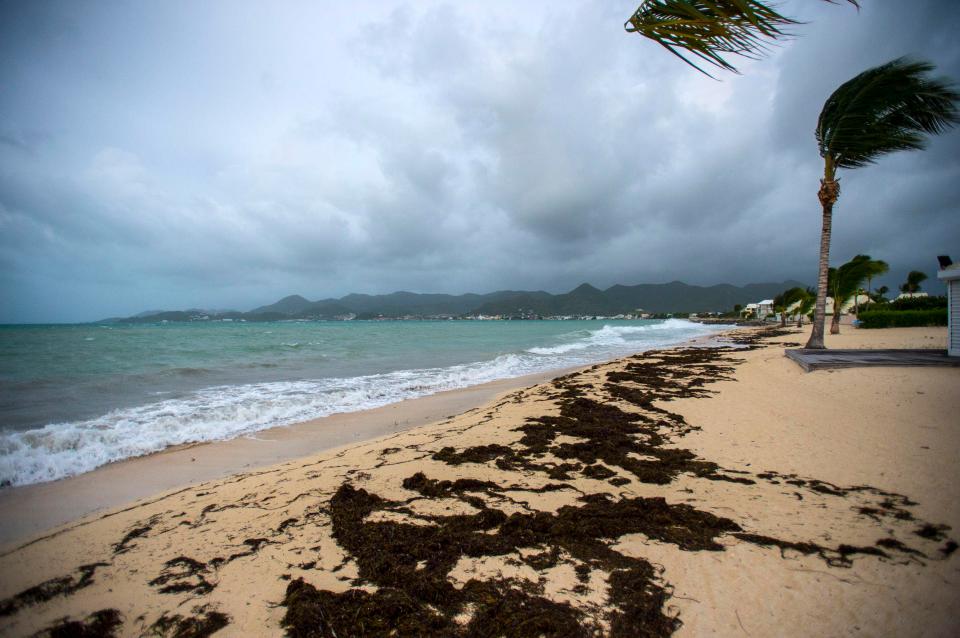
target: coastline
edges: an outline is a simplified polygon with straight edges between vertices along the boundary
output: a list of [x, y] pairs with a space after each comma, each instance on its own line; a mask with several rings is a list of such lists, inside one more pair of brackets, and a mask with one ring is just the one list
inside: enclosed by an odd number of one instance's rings
[[85, 473], [58, 480], [0, 490], [0, 536], [0, 553], [38, 534], [98, 512], [119, 507], [169, 491], [255, 469], [387, 436], [475, 410], [503, 394], [582, 369], [574, 367], [503, 379], [442, 392], [360, 411], [335, 414], [289, 425], [272, 427], [253, 434], [220, 441], [201, 442], [170, 447], [155, 453], [112, 462]]
[[[589, 621], [614, 636], [617, 624], [633, 618], [629, 601], [618, 599], [616, 573], [627, 574], [653, 596], [648, 611], [659, 620], [659, 634], [744, 633], [851, 634], [950, 635], [960, 573], [951, 545], [960, 524], [960, 493], [954, 484], [960, 440], [952, 419], [960, 408], [956, 369], [878, 368], [805, 373], [782, 355], [783, 343], [803, 340], [793, 330], [752, 345], [745, 331], [746, 349], [666, 349], [580, 369], [547, 383], [500, 393], [495, 401], [451, 419], [158, 496], [104, 516], [92, 516], [0, 557], [4, 603], [15, 612], [0, 620], [3, 632], [24, 636], [65, 616], [90, 622], [93, 613], [114, 608], [123, 620], [121, 635], [135, 635], [178, 613], [200, 622], [228, 619], [228, 632], [279, 635], [306, 602], [323, 600], [328, 613], [353, 610], [343, 593], [362, 580], [390, 590], [371, 565], [364, 539], [374, 539], [378, 558], [396, 560], [400, 546], [416, 555], [415, 538], [395, 535], [408, 529], [430, 532], [498, 510], [509, 516], [562, 516], [585, 536], [580, 541], [526, 524], [527, 536], [502, 538], [517, 549], [478, 549], [478, 554], [406, 575], [395, 587], [439, 572], [462, 588], [471, 581], [497, 588], [525, 585], [511, 595], [528, 601], [545, 619]], [[827, 342], [834, 347], [939, 345], [937, 330], [849, 331]], [[20, 596], [30, 587], [56, 580], [83, 585], [36, 603]], [[634, 446], [617, 428], [646, 427], [653, 422], [639, 451], [624, 453], [609, 445]], [[499, 609], [496, 622], [509, 623], [512, 616]], [[377, 607], [374, 587], [362, 599]], [[397, 525], [387, 537], [378, 536], [383, 525]], [[470, 587], [444, 595], [473, 596]], [[353, 519], [351, 506], [368, 513]]]

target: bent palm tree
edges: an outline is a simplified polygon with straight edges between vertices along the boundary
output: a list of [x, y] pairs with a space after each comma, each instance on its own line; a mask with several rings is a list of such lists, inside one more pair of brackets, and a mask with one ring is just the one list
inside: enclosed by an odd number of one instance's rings
[[928, 77], [935, 67], [927, 62], [898, 58], [886, 64], [867, 70], [840, 86], [827, 100], [819, 117], [816, 135], [821, 156], [824, 160], [824, 174], [818, 194], [823, 214], [817, 293], [813, 326], [807, 348], [824, 349], [824, 323], [833, 207], [841, 192], [835, 172], [841, 168], [858, 168], [875, 162], [879, 156], [902, 150], [917, 150], [925, 147], [928, 135], [941, 133], [960, 121], [957, 106], [960, 96], [947, 79]]
[[799, 292], [798, 297], [799, 304], [795, 310], [797, 314], [797, 328], [803, 328], [803, 317], [809, 315], [812, 310], [813, 310], [816, 296], [816, 292], [811, 288], [802, 289], [798, 288]]
[[867, 275], [867, 290], [866, 292], [868, 299], [872, 298], [872, 281], [873, 277], [885, 274], [889, 271], [889, 265], [885, 262], [881, 260], [875, 260], [876, 268], [875, 266], [876, 272], [872, 272]]
[[843, 306], [850, 298], [858, 293], [861, 283], [867, 278], [881, 273], [887, 268], [887, 264], [879, 260], [873, 260], [867, 255], [858, 255], [838, 268], [829, 268], [828, 273], [828, 294], [833, 300], [833, 315], [831, 325], [831, 334], [840, 334], [840, 320]]
[[[790, 37], [787, 28], [800, 23], [776, 11], [769, 2], [765, 3], [757, 0], [645, 0], [624, 25], [627, 32], [639, 34], [656, 42], [703, 74], [711, 75], [684, 55], [684, 51], [709, 64], [728, 71], [737, 72], [736, 68], [724, 57], [731, 54], [750, 59], [760, 59], [769, 49], [769, 43]], [[859, 0], [846, 0], [850, 4], [859, 7]], [[834, 4], [839, 0], [822, 0]]]
[[773, 299], [773, 307], [774, 313], [780, 316], [780, 327], [786, 327], [786, 316], [787, 310], [791, 302], [787, 296], [786, 291], [777, 295]]
[[912, 294], [919, 292], [921, 289], [921, 283], [928, 278], [926, 274], [920, 271], [910, 271], [907, 276], [907, 280], [900, 288], [901, 292]]
[[[786, 322], [788, 314], [793, 310], [798, 313], [802, 311], [808, 293], [802, 287], [796, 287], [787, 290], [774, 297], [773, 304], [775, 312], [779, 313], [781, 318], [781, 327], [786, 327]], [[809, 308], [805, 311], [810, 312]]]

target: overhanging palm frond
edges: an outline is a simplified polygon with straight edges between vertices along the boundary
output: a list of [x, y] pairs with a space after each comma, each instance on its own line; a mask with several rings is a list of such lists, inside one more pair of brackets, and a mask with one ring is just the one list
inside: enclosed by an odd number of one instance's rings
[[837, 168], [856, 168], [872, 163], [880, 156], [894, 151], [923, 149], [928, 135], [938, 134], [960, 122], [957, 106], [960, 95], [948, 79], [928, 76], [934, 68], [929, 62], [899, 58], [886, 64], [867, 70], [842, 85], [828, 98], [819, 117], [816, 135], [822, 157], [831, 159]]
[[[628, 32], [640, 34], [660, 44], [687, 63], [705, 74], [711, 75], [684, 54], [685, 52], [706, 63], [728, 71], [737, 72], [736, 68], [724, 57], [732, 54], [751, 59], [760, 58], [766, 53], [770, 43], [790, 36], [787, 28], [800, 22], [781, 14], [768, 3], [752, 0], [645, 0], [623, 26]], [[858, 0], [845, 1], [859, 7]], [[823, 0], [833, 4], [842, 0]]]

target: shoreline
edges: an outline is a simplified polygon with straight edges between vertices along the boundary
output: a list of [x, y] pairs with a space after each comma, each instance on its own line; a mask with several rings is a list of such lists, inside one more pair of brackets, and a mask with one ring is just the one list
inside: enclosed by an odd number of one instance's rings
[[492, 381], [349, 413], [340, 413], [283, 426], [276, 426], [232, 439], [181, 444], [153, 453], [112, 462], [85, 473], [52, 481], [8, 488], [0, 491], [0, 509], [5, 515], [0, 518], [0, 553], [45, 532], [101, 511], [111, 509], [172, 490], [311, 455], [353, 445], [426, 425], [478, 409], [503, 394], [582, 369], [574, 367]]
[[[0, 556], [0, 634], [27, 636], [61, 627], [127, 637], [226, 627], [225, 635], [283, 635], [285, 631], [348, 635], [358, 626], [426, 635], [568, 635], [579, 626], [586, 635], [859, 635], [954, 636], [954, 606], [960, 591], [960, 488], [954, 483], [960, 457], [960, 429], [955, 426], [960, 368], [866, 368], [806, 373], [782, 354], [805, 334], [776, 328], [731, 334], [736, 347], [666, 348], [584, 368], [548, 382], [500, 394], [494, 402], [446, 420], [170, 492], [76, 522]], [[827, 341], [831, 347], [938, 347], [946, 334], [941, 328], [846, 332]]]
[[[175, 489], [360, 443], [449, 419], [480, 408], [504, 394], [600, 364], [608, 364], [623, 357], [591, 364], [562, 368], [492, 381], [472, 386], [443, 391], [374, 408], [325, 416], [284, 426], [276, 426], [231, 439], [180, 444], [149, 454], [115, 461], [81, 474], [46, 482], [0, 489], [0, 541], [0, 554], [43, 533], [99, 512], [119, 507]], [[709, 342], [739, 329], [730, 325], [730, 330], [692, 338], [667, 347], [674, 348]]]

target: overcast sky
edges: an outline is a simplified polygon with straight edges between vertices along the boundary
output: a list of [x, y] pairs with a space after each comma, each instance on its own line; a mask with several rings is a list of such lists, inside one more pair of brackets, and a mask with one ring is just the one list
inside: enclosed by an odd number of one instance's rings
[[[250, 308], [296, 292], [314, 300], [354, 292], [486, 292], [502, 288], [565, 291], [586, 280], [598, 286], [679, 280], [701, 284], [815, 279], [821, 216], [816, 193], [822, 168], [813, 133], [821, 105], [839, 84], [867, 68], [907, 53], [931, 60], [942, 74], [960, 79], [960, 13], [954, 0], [911, 0], [907, 18], [902, 1], [862, 0], [862, 8], [803, 0], [783, 2], [783, 9], [810, 22], [771, 57], [714, 80], [701, 76], [655, 44], [622, 29], [639, 0], [396, 2], [49, 2], [0, 2], [0, 322], [81, 321], [157, 308]], [[841, 173], [842, 195], [835, 210], [832, 258], [837, 264], [863, 252], [891, 263], [891, 289], [913, 268], [935, 275], [937, 254], [960, 256], [960, 134], [955, 130], [934, 140], [927, 151], [888, 156], [874, 166]]]

